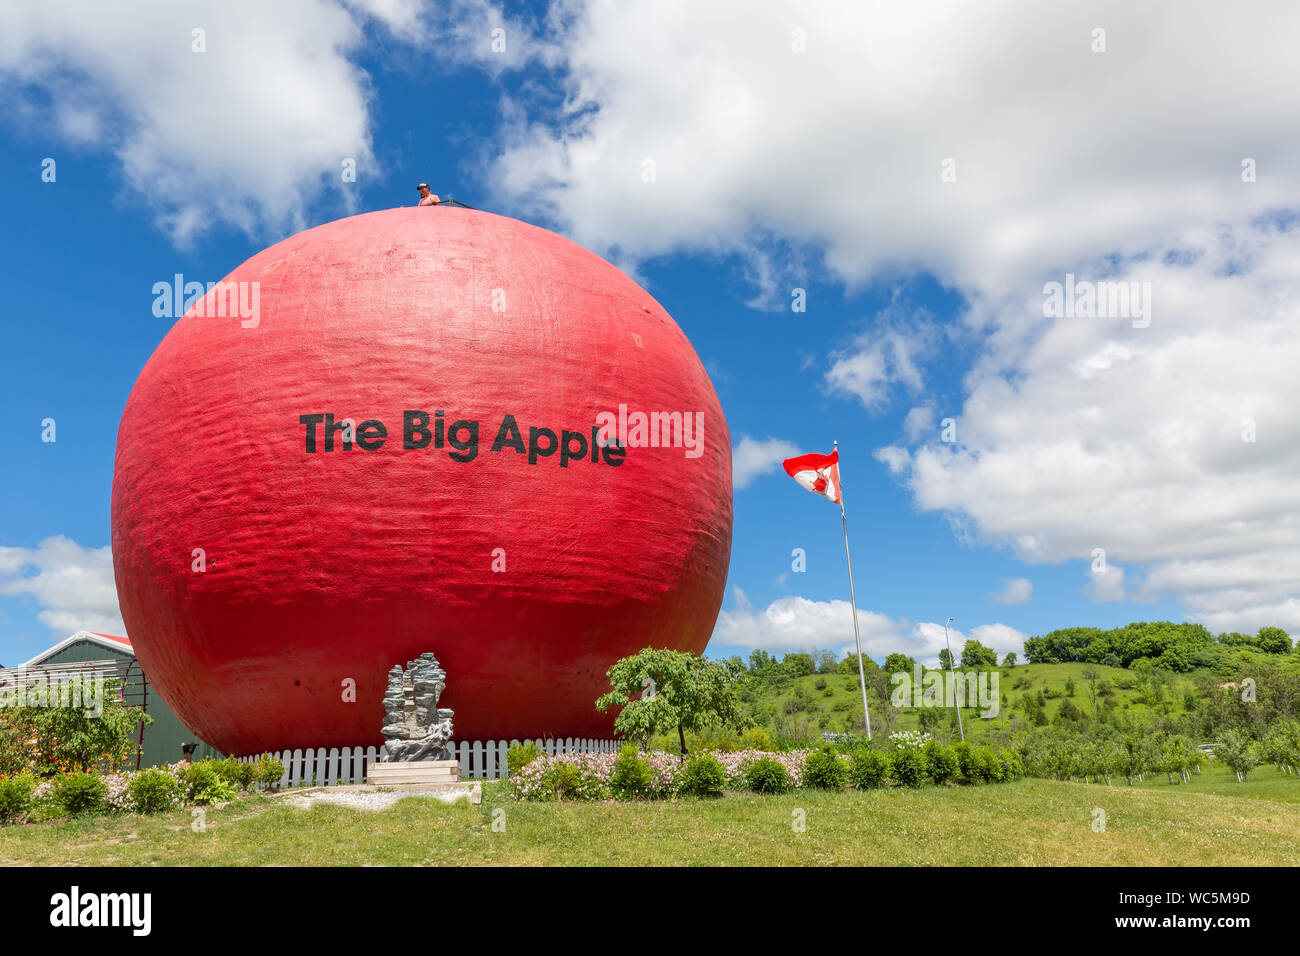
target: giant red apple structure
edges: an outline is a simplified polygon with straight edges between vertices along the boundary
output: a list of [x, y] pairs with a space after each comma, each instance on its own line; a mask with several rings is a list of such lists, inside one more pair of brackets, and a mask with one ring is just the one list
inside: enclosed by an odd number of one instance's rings
[[[458, 740], [608, 734], [613, 717], [593, 709], [612, 661], [648, 645], [701, 652], [717, 617], [729, 561], [732, 522], [730, 439], [717, 397], [692, 345], [660, 305], [621, 271], [566, 239], [525, 223], [477, 211], [424, 207], [376, 212], [333, 222], [288, 238], [247, 260], [176, 323], [144, 368], [125, 407], [118, 437], [112, 504], [113, 559], [122, 615], [145, 672], [179, 717], [205, 741], [226, 752], [379, 743], [386, 671], [430, 650], [449, 672], [442, 705], [454, 708]], [[621, 407], [625, 415], [659, 412], [663, 440], [655, 448], [632, 430], [622, 448], [592, 426]], [[703, 423], [695, 452], [667, 423]], [[259, 306], [254, 315], [216, 306], [227, 291]]]

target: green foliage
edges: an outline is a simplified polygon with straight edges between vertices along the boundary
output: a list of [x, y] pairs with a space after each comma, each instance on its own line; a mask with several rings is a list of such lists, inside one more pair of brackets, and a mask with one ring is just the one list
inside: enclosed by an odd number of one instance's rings
[[654, 734], [677, 729], [684, 750], [686, 731], [698, 732], [710, 726], [740, 727], [743, 723], [735, 697], [731, 672], [726, 666], [683, 652], [647, 647], [633, 656], [620, 659], [607, 672], [613, 690], [596, 700], [597, 710], [606, 711], [613, 707], [622, 708], [615, 720], [615, 729], [624, 737], [648, 743]]
[[205, 804], [229, 801], [237, 795], [233, 785], [227, 781], [220, 771], [221, 762], [210, 758], [184, 767], [179, 771], [178, 775], [186, 790], [186, 796], [195, 803]]
[[936, 785], [941, 785], [956, 775], [959, 769], [956, 755], [951, 748], [934, 740], [926, 742], [922, 750], [926, 763], [926, 771]]
[[993, 668], [997, 666], [996, 654], [991, 648], [972, 638], [965, 642], [961, 655], [961, 664], [963, 668], [975, 670]]
[[135, 812], [149, 814], [167, 810], [179, 804], [185, 795], [185, 788], [181, 781], [172, 773], [156, 768], [149, 768], [132, 776], [127, 788], [129, 805]]
[[253, 781], [267, 788], [272, 788], [278, 785], [285, 773], [285, 768], [282, 761], [268, 753], [263, 753], [253, 765]]
[[236, 791], [248, 790], [253, 782], [256, 773], [255, 766], [251, 763], [246, 763], [231, 755], [220, 761], [215, 761], [217, 771], [221, 778]]
[[640, 799], [650, 795], [654, 774], [649, 762], [640, 757], [638, 749], [635, 744], [624, 744], [617, 756], [610, 776], [609, 787], [614, 796], [620, 799]]
[[1228, 730], [1223, 733], [1214, 750], [1215, 757], [1222, 760], [1235, 775], [1238, 781], [1247, 781], [1249, 771], [1255, 768], [1261, 761], [1260, 747], [1238, 730]]
[[912, 673], [917, 662], [909, 656], [899, 653], [893, 653], [887, 656], [882, 669], [886, 675], [891, 675], [898, 672]]
[[1263, 627], [1258, 631], [1256, 643], [1260, 650], [1266, 653], [1290, 653], [1293, 649], [1292, 641], [1289, 634], [1281, 628], [1275, 627]]
[[994, 749], [986, 744], [972, 749], [970, 761], [972, 773], [970, 778], [984, 782], [1000, 782], [1003, 778], [1003, 765]]
[[107, 782], [98, 774], [88, 772], [76, 771], [60, 775], [54, 779], [52, 794], [55, 804], [72, 816], [104, 811], [109, 790]]
[[535, 741], [529, 741], [522, 744], [515, 744], [510, 746], [507, 751], [507, 760], [508, 776], [513, 777], [523, 768], [539, 757], [541, 752]]
[[744, 781], [749, 790], [761, 793], [785, 793], [793, 788], [793, 782], [784, 766], [772, 758], [762, 757], [749, 762], [744, 769]]
[[849, 768], [830, 746], [824, 746], [820, 749], [812, 751], [806, 756], [802, 770], [804, 785], [819, 789], [834, 790], [843, 790], [849, 781]]
[[1003, 659], [1003, 666], [1008, 667], [1014, 667], [1017, 663], [1017, 655], [1013, 652], [1008, 652]]
[[0, 772], [12, 773], [22, 769], [30, 769], [42, 776], [71, 770], [115, 769], [127, 760], [136, 748], [139, 724], [154, 722], [141, 708], [124, 706], [121, 699], [120, 682], [114, 679], [99, 680], [79, 676], [56, 686], [35, 685], [25, 688], [5, 688], [3, 694], [4, 712], [0, 717]]
[[905, 748], [897, 751], [892, 755], [891, 768], [892, 776], [901, 784], [908, 787], [920, 787], [927, 774], [927, 763], [923, 752], [918, 748]]
[[31, 773], [21, 773], [0, 779], [0, 823], [9, 822], [24, 814], [31, 805], [33, 793], [36, 787], [36, 780]]
[[727, 783], [726, 770], [720, 761], [710, 753], [700, 753], [688, 758], [679, 778], [679, 789], [682, 794], [701, 797], [712, 797], [721, 796]]
[[891, 761], [888, 753], [868, 747], [863, 747], [854, 751], [850, 760], [849, 775], [852, 783], [856, 789], [870, 789], [879, 787], [884, 785], [891, 771]]

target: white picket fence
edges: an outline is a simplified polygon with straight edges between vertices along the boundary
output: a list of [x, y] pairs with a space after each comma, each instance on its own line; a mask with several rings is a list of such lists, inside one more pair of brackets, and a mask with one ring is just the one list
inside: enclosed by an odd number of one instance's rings
[[[287, 769], [278, 784], [282, 787], [303, 784], [329, 785], [364, 782], [370, 765], [379, 759], [382, 748], [366, 747], [323, 748], [286, 750], [275, 754]], [[498, 779], [507, 775], [506, 751], [520, 740], [498, 741], [453, 742], [448, 745], [460, 765], [460, 776], [464, 779]], [[533, 740], [541, 752], [551, 755], [566, 753], [614, 753], [622, 741], [576, 738], [559, 739]], [[261, 755], [238, 757], [241, 762], [254, 763]]]

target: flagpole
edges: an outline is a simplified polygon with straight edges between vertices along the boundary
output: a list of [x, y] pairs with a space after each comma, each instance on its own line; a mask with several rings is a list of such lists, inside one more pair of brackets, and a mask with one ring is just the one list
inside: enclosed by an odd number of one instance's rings
[[[840, 500], [843, 530], [850, 587], [851, 603], [859, 668], [860, 684], [864, 709], [864, 716], [867, 738], [870, 743], [872, 737], [864, 668], [860, 636], [860, 630], [857, 616], [855, 592], [852, 575], [851, 560], [847, 530], [847, 521], [844, 502], [842, 481], [838, 490]], [[838, 441], [833, 441], [834, 451], [838, 452]]]

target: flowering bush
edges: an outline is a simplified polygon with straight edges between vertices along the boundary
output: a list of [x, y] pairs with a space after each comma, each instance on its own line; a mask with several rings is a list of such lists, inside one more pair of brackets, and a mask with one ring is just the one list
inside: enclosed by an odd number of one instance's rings
[[131, 776], [127, 788], [130, 808], [136, 812], [147, 814], [171, 809], [181, 804], [184, 793], [184, 786], [175, 774], [164, 769], [152, 768]]
[[916, 731], [902, 731], [889, 734], [892, 749], [899, 750], [920, 749], [933, 739], [932, 735], [926, 732]]
[[615, 756], [611, 754], [580, 754], [573, 753], [551, 756], [540, 756], [528, 763], [508, 778], [513, 797], [520, 800], [547, 801], [565, 799], [591, 800], [605, 798], [609, 792], [608, 782], [612, 772]]
[[[612, 754], [565, 754], [537, 757], [508, 779], [512, 795], [521, 800], [589, 799], [628, 798], [637, 795], [650, 799], [664, 799], [681, 793], [687, 784], [686, 767], [679, 756], [661, 751], [639, 751], [635, 756], [638, 765], [649, 766], [649, 779], [639, 782], [634, 795], [628, 788], [615, 783], [615, 767], [621, 756]], [[748, 789], [746, 774], [747, 766], [759, 759], [771, 760], [783, 767], [794, 788], [803, 786], [803, 765], [808, 749], [781, 753], [748, 750], [709, 754], [722, 768], [727, 789]], [[717, 784], [709, 784], [708, 791], [717, 792]]]

